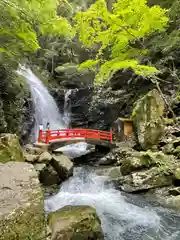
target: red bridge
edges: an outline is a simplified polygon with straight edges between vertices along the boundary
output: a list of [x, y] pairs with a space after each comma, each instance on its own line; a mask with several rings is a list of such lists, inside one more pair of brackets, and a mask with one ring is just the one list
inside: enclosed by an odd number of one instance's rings
[[72, 129], [52, 130], [49, 129], [45, 131], [41, 130], [39, 130], [39, 132], [38, 143], [42, 143], [50, 145], [52, 149], [55, 149], [63, 145], [63, 144], [81, 142], [86, 142], [90, 144], [102, 146], [111, 148], [112, 143], [113, 139], [112, 134], [112, 130], [109, 131], [111, 132], [97, 130], [85, 129]]

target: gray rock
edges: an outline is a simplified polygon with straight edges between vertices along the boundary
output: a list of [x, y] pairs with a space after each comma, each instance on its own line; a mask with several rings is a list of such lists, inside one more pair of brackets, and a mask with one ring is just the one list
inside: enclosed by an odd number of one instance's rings
[[45, 239], [45, 219], [43, 199], [43, 195], [40, 186], [36, 171], [31, 164], [26, 163], [15, 162], [11, 162], [4, 164], [0, 164], [0, 229], [0, 240], [29, 239], [29, 235], [34, 240]]
[[23, 149], [24, 149], [24, 152], [30, 154], [35, 155], [39, 155], [43, 153], [44, 151], [44, 149], [42, 148], [34, 147], [34, 146], [30, 144], [26, 144], [28, 145], [25, 145]]
[[46, 152], [44, 152], [40, 155], [38, 159], [38, 163], [44, 163], [42, 162], [46, 163], [50, 162], [52, 159], [52, 155], [48, 152], [44, 151]]
[[37, 163], [33, 165], [35, 169], [37, 172], [41, 172], [46, 166], [46, 164], [44, 163]]
[[63, 180], [64, 180], [73, 175], [73, 164], [71, 160], [66, 156], [62, 154], [53, 154], [52, 157], [53, 159], [51, 160], [51, 164], [58, 174], [62, 181]]
[[160, 187], [168, 186], [172, 185], [173, 181], [173, 176], [170, 174], [168, 175], [162, 171], [157, 167], [156, 167], [151, 168], [151, 169], [139, 172], [135, 172], [131, 174], [120, 178], [119, 182], [120, 186], [121, 189], [126, 192], [133, 192], [147, 190]]
[[36, 155], [29, 154], [25, 153], [24, 156], [25, 161], [30, 163], [34, 163], [37, 162], [38, 158], [38, 156]]
[[118, 178], [122, 176], [121, 174], [120, 167], [118, 166], [114, 166], [116, 167], [100, 167], [96, 168], [98, 167], [91, 168], [91, 171], [96, 174], [100, 176], [106, 176], [111, 178], [109, 179], [114, 179]]
[[102, 240], [104, 239], [102, 230], [101, 226], [101, 222], [99, 218], [96, 213], [96, 211], [94, 208], [87, 206], [66, 206], [55, 212], [50, 214], [48, 217], [49, 226], [52, 233], [51, 240], [71, 240], [75, 239], [80, 240], [90, 240], [88, 239], [95, 240]]
[[49, 164], [47, 164], [39, 173], [39, 178], [41, 183], [46, 186], [59, 185], [62, 181], [60, 177], [59, 176], [58, 172]]
[[174, 187], [176, 188], [172, 188], [169, 190], [169, 194], [175, 196], [176, 196], [180, 195], [180, 187]]

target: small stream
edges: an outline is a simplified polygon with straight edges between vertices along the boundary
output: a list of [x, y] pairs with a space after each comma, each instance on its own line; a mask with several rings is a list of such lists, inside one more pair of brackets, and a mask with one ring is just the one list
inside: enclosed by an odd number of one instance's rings
[[77, 168], [74, 173], [74, 176], [62, 184], [60, 188], [59, 193], [45, 200], [45, 210], [49, 212], [57, 210], [62, 207], [68, 205], [87, 205], [95, 207], [98, 215], [101, 218], [102, 226], [105, 236], [105, 240], [176, 240], [180, 240], [180, 214], [175, 213], [161, 207], [153, 206], [140, 196], [130, 195], [124, 195], [119, 191], [114, 188], [111, 184], [107, 185], [106, 183], [107, 177], [98, 176], [91, 172], [86, 166], [82, 168]]

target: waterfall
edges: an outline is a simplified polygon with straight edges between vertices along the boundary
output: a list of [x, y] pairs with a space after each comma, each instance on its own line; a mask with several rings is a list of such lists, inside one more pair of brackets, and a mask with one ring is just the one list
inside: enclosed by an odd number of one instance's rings
[[64, 206], [69, 205], [88, 205], [93, 207], [96, 209], [97, 213], [101, 220], [103, 231], [105, 235], [105, 240], [150, 240], [154, 239], [159, 240], [180, 240], [180, 215], [169, 210], [153, 206], [140, 196], [130, 195], [124, 195], [119, 191], [114, 188], [112, 184], [107, 184], [107, 178], [102, 176], [98, 176], [95, 174], [88, 168], [77, 168], [74, 174], [74, 176], [62, 184], [59, 193], [45, 200], [45, 211], [50, 212], [55, 211]]
[[45, 128], [48, 122], [49, 123], [51, 129], [65, 128], [65, 124], [62, 119], [63, 119], [53, 98], [50, 94], [47, 89], [38, 77], [32, 72], [30, 68], [27, 68], [23, 66], [21, 66], [17, 72], [18, 74], [23, 76], [29, 85], [32, 97], [35, 111], [35, 125], [33, 131], [33, 140], [37, 140], [38, 131], [39, 129], [39, 125], [43, 125]]
[[71, 89], [66, 91], [65, 92], [64, 107], [64, 114], [63, 119], [66, 125], [66, 127], [70, 128], [68, 127], [70, 127], [71, 119], [71, 101], [70, 97], [72, 93], [73, 90]]

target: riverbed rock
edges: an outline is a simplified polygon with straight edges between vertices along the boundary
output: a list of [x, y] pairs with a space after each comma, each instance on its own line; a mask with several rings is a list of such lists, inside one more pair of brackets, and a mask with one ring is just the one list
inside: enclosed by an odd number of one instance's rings
[[171, 169], [171, 166], [175, 163], [175, 159], [173, 155], [167, 155], [160, 151], [158, 152], [153, 152], [150, 150], [146, 151], [142, 151], [137, 154], [136, 157], [127, 157], [122, 163], [121, 167], [121, 171], [122, 175], [127, 175], [131, 173], [131, 172], [138, 171], [142, 169], [147, 169], [153, 166], [161, 166], [165, 169]]
[[59, 154], [57, 153], [58, 154], [53, 154], [52, 157], [51, 164], [58, 174], [62, 181], [73, 175], [73, 164], [71, 160], [66, 156], [60, 153]]
[[62, 181], [58, 173], [53, 167], [51, 164], [46, 164], [45, 167], [40, 170], [39, 171], [39, 179], [42, 184], [46, 186], [59, 185]]
[[48, 152], [46, 151], [44, 152], [40, 155], [38, 159], [38, 163], [47, 163], [51, 161], [52, 157], [52, 155]]
[[121, 173], [120, 168], [119, 166], [111, 166], [113, 167], [107, 166], [109, 167], [93, 167], [92, 166], [91, 171], [99, 176], [105, 176], [110, 178], [111, 179], [116, 179], [120, 177], [121, 175], [122, 177]]
[[41, 239], [45, 239], [45, 218], [43, 202], [43, 196], [38, 179], [37, 174], [35, 170], [32, 165], [27, 163], [13, 162], [9, 162], [5, 164], [0, 164], [0, 229], [0, 240], [13, 240], [17, 239], [21, 240], [30, 239], [37, 240]]
[[5, 163], [11, 161], [20, 161], [20, 162], [24, 161], [23, 153], [20, 145], [18, 137], [14, 134], [5, 134], [5, 133], [0, 135], [0, 162]]
[[163, 135], [164, 131], [163, 115], [165, 107], [164, 101], [160, 95], [157, 90], [154, 89], [147, 94], [142, 98], [137, 101], [135, 106], [133, 110], [132, 117], [134, 124], [138, 142], [142, 148], [142, 149], [146, 150], [151, 148], [157, 144], [161, 136]]
[[42, 148], [33, 146], [32, 144], [26, 144], [23, 148], [25, 153], [31, 154], [34, 155], [41, 155], [45, 150]]
[[145, 171], [135, 172], [131, 174], [120, 178], [119, 180], [119, 184], [121, 189], [126, 192], [134, 192], [143, 191], [159, 187], [168, 186], [172, 185], [173, 181], [173, 177], [171, 173], [169, 173], [163, 172], [163, 170], [157, 167], [153, 167], [153, 168], [146, 170]]
[[99, 218], [96, 213], [96, 211], [94, 208], [87, 206], [66, 206], [61, 209], [55, 212], [50, 214], [48, 218], [49, 227], [50, 227], [52, 233], [51, 240], [71, 240], [75, 239], [80, 240], [89, 240], [87, 239], [96, 240], [102, 240], [104, 239], [101, 227], [101, 223]]
[[36, 155], [24, 153], [24, 158], [26, 162], [33, 163], [37, 162], [38, 158], [38, 155]]

